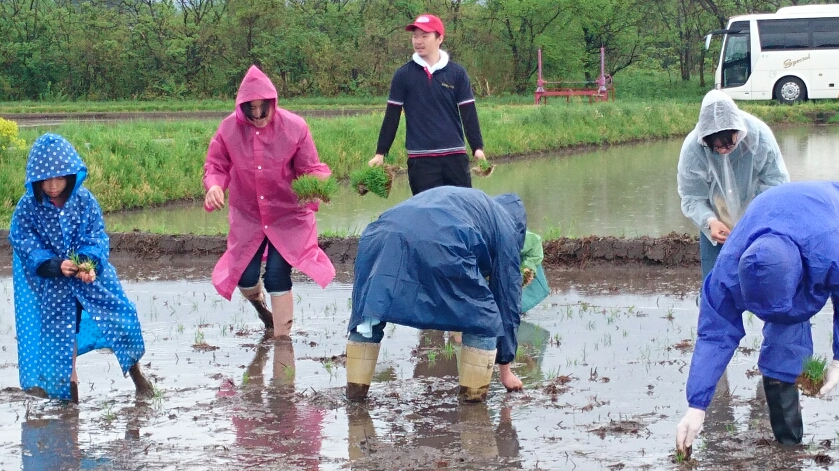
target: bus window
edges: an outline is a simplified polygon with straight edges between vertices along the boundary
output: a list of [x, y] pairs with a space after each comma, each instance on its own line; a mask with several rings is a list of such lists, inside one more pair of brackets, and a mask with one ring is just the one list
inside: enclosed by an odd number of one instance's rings
[[761, 51], [776, 50], [793, 50], [808, 49], [810, 42], [810, 27], [808, 19], [784, 19], [782, 20], [758, 20], [757, 23], [761, 47]]
[[723, 54], [722, 73], [722, 88], [743, 86], [749, 78], [751, 71], [751, 64], [749, 22], [735, 22], [729, 28], [730, 32], [739, 30], [739, 32], [726, 35]]
[[813, 47], [819, 49], [839, 48], [839, 18], [820, 18], [811, 20], [811, 26], [813, 42]]

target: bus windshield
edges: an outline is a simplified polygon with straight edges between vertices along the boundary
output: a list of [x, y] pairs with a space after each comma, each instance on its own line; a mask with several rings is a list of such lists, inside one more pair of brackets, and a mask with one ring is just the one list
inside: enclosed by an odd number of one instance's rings
[[751, 71], [751, 51], [750, 44], [749, 23], [745, 21], [743, 22], [736, 22], [729, 26], [729, 34], [726, 35], [724, 45], [722, 67], [722, 88], [735, 87], [744, 85], [750, 77]]

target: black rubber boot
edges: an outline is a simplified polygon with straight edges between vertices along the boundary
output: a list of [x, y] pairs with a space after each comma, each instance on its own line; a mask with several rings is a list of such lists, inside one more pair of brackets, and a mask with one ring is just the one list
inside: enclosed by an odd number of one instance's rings
[[793, 383], [789, 383], [763, 376], [764, 390], [769, 410], [769, 417], [774, 436], [779, 443], [786, 445], [800, 444], [803, 437], [803, 425], [799, 402], [799, 394], [797, 386]]

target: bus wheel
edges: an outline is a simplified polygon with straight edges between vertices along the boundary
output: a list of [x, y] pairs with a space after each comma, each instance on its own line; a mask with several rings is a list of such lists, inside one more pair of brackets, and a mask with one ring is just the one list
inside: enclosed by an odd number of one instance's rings
[[776, 85], [775, 90], [775, 97], [778, 102], [782, 104], [791, 104], [805, 100], [806, 100], [806, 87], [800, 80], [794, 77], [782, 78]]

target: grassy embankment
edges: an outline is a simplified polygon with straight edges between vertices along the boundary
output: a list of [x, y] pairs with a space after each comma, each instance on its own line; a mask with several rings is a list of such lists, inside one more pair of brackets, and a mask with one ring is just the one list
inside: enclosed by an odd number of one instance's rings
[[[78, 148], [90, 170], [86, 184], [98, 198], [104, 211], [148, 207], [178, 200], [203, 197], [202, 167], [207, 145], [219, 121], [141, 121], [114, 123], [69, 123], [48, 129], [65, 136]], [[553, 100], [550, 105], [538, 107], [528, 104], [529, 96], [517, 99], [483, 100], [479, 109], [487, 155], [491, 159], [547, 152], [581, 146], [615, 144], [641, 140], [683, 136], [693, 128], [698, 114], [698, 102], [625, 100], [594, 105]], [[322, 160], [328, 164], [339, 179], [345, 179], [351, 170], [365, 164], [374, 150], [383, 111], [380, 107], [368, 114], [338, 118], [313, 118], [308, 121]], [[816, 102], [793, 107], [764, 104], [740, 104], [744, 109], [764, 119], [771, 125], [812, 123], [817, 113], [833, 116], [828, 122], [838, 122], [839, 102]], [[8, 150], [0, 156], [0, 227], [8, 228], [10, 214], [21, 194], [27, 149]], [[390, 157], [394, 164], [405, 165], [404, 132], [399, 132]], [[46, 129], [23, 128], [20, 135], [29, 145]], [[182, 102], [172, 102], [172, 109], [158, 103], [156, 110], [176, 110]], [[75, 103], [66, 111], [87, 109], [88, 104]], [[0, 114], [8, 113], [11, 105], [0, 104]], [[352, 106], [349, 101], [338, 106]], [[25, 106], [29, 113], [34, 106]]]

